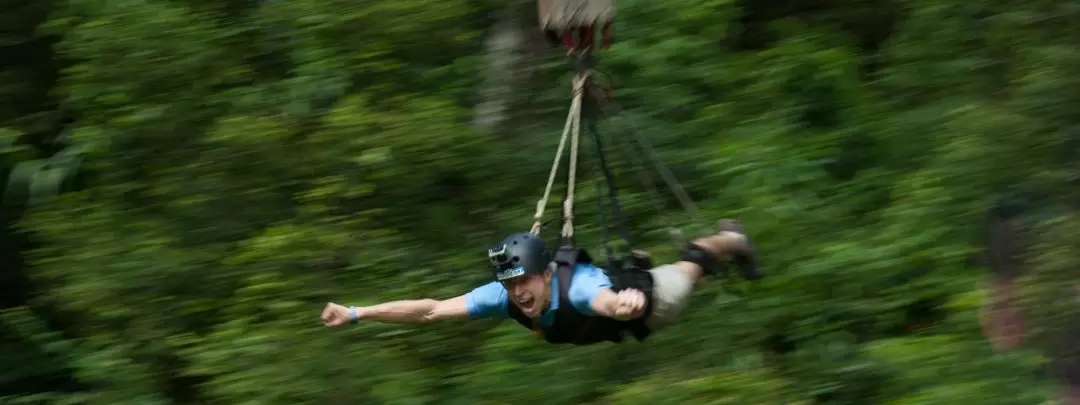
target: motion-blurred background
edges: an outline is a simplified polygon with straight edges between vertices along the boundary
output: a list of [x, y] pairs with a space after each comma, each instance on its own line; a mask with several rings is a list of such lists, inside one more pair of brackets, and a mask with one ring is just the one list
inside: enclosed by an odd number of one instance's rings
[[[409, 404], [672, 404], [807, 405], [1042, 404], [1060, 393], [1077, 305], [1076, 264], [1080, 235], [1080, 4], [1065, 1], [957, 0], [620, 0], [613, 47], [597, 52], [598, 68], [623, 110], [598, 128], [614, 140], [637, 132], [650, 139], [709, 219], [740, 218], [760, 248], [767, 279], [755, 286], [714, 280], [697, 296], [685, 322], [640, 344], [557, 347], [542, 343], [514, 323], [467, 321], [417, 327], [364, 324], [332, 331], [320, 325], [319, 312], [327, 301], [359, 305], [394, 299], [455, 296], [489, 280], [483, 249], [509, 232], [529, 229], [569, 105], [571, 69], [562, 50], [543, 42], [532, 1], [453, 0], [1, 0], [0, 5], [0, 145], [4, 203], [0, 244], [0, 404], [182, 405]], [[633, 234], [659, 263], [674, 259], [678, 247], [665, 232], [669, 225], [684, 226], [687, 238], [701, 227], [665, 192], [658, 213], [625, 156], [611, 152]], [[577, 199], [578, 242], [601, 252], [592, 182], [600, 178], [591, 160], [583, 160]], [[1024, 338], [1014, 351], [996, 351], [981, 327], [995, 310], [1022, 313]]]

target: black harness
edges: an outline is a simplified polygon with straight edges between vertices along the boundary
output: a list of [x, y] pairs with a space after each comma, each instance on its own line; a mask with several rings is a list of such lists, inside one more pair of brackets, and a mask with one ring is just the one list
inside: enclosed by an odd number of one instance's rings
[[647, 258], [628, 262], [616, 269], [609, 269], [608, 274], [613, 283], [612, 290], [617, 291], [629, 288], [638, 289], [648, 297], [644, 316], [624, 322], [601, 316], [588, 316], [576, 311], [569, 299], [569, 293], [574, 269], [578, 263], [593, 263], [586, 250], [568, 246], [564, 246], [556, 251], [555, 257], [559, 302], [554, 314], [554, 320], [549, 327], [541, 327], [538, 321], [525, 316], [513, 302], [508, 302], [509, 316], [523, 326], [532, 330], [549, 343], [585, 345], [603, 342], [621, 342], [627, 332], [639, 341], [644, 341], [652, 332], [645, 324], [652, 310], [653, 279], [651, 274], [646, 270], [650, 267]]

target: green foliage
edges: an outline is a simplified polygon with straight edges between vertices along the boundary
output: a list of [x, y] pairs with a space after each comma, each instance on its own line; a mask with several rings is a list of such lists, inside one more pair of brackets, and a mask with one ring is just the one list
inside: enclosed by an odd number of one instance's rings
[[[971, 261], [986, 209], [1004, 196], [1019, 196], [1043, 218], [1022, 300], [1033, 315], [1034, 349], [1048, 343], [1078, 309], [1072, 286], [1078, 218], [1074, 211], [1080, 93], [1079, 10], [1063, 2], [860, 2], [622, 1], [616, 44], [599, 59], [624, 110], [601, 123], [601, 130], [627, 143], [633, 130], [648, 137], [699, 202], [705, 218], [740, 217], [762, 251], [768, 279], [736, 296], [711, 281], [698, 293], [684, 322], [640, 344], [565, 348], [543, 345], [517, 325], [464, 321], [418, 327], [371, 324], [327, 331], [316, 318], [326, 301], [368, 304], [394, 299], [456, 296], [487, 280], [480, 249], [503, 233], [530, 226], [569, 99], [568, 71], [555, 50], [515, 72], [514, 118], [506, 133], [488, 134], [470, 125], [485, 73], [482, 54], [492, 17], [504, 3], [465, 0], [123, 1], [12, 2], [16, 24], [0, 24], [0, 50], [18, 46], [0, 65], [0, 100], [27, 100], [0, 106], [0, 160], [10, 212], [0, 254], [28, 291], [0, 312], [0, 361], [0, 396], [3, 404], [509, 404], [752, 404], [803, 405], [1040, 404], [1050, 396], [1053, 385], [1035, 375], [1046, 360], [1034, 350], [995, 356], [978, 331], [981, 268]], [[663, 229], [670, 223], [694, 227], [667, 198], [659, 214], [625, 158], [615, 165], [635, 236], [662, 262], [676, 253]], [[578, 240], [599, 249], [600, 230], [591, 215], [597, 171], [583, 163], [576, 214]], [[17, 289], [0, 278], [0, 299]], [[535, 33], [531, 18], [520, 32]]]

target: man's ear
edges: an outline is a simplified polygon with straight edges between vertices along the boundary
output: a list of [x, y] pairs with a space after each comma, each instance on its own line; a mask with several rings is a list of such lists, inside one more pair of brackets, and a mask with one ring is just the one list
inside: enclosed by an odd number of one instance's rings
[[553, 270], [551, 266], [548, 266], [545, 270], [543, 274], [545, 282], [550, 282], [551, 279], [553, 274]]

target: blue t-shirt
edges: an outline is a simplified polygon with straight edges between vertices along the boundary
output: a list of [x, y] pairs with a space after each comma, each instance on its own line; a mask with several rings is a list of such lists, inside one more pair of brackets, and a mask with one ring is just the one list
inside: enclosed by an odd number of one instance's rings
[[[608, 276], [599, 268], [591, 264], [577, 264], [572, 274], [572, 281], [569, 292], [569, 301], [578, 312], [590, 316], [596, 315], [591, 306], [592, 301], [602, 288], [611, 288], [612, 284]], [[466, 294], [466, 305], [470, 318], [507, 318], [510, 303], [508, 299], [508, 292], [501, 283], [493, 281], [476, 288]], [[540, 317], [539, 321], [542, 326], [549, 326], [554, 321], [554, 311], [559, 305], [559, 291], [557, 274], [553, 274], [551, 278], [551, 296], [549, 310]]]

